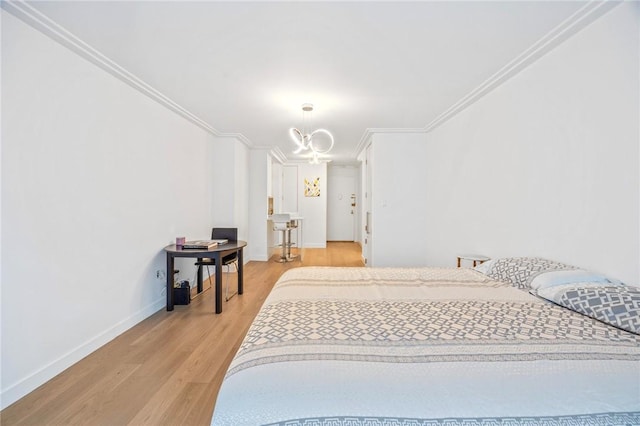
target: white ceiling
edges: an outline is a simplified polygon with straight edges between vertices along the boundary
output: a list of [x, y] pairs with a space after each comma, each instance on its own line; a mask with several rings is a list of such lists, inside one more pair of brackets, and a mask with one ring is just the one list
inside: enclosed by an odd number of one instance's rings
[[242, 134], [255, 146], [279, 146], [288, 159], [294, 159], [293, 144], [288, 138], [288, 128], [302, 126], [301, 103], [308, 102], [315, 104], [311, 128], [325, 127], [333, 132], [337, 143], [330, 158], [338, 162], [354, 159], [356, 148], [367, 128], [422, 128], [528, 48], [581, 7], [583, 2], [520, 1], [354, 2], [291, 2], [143, 1], [139, 2], [55, 1], [30, 3], [53, 20], [220, 132]]

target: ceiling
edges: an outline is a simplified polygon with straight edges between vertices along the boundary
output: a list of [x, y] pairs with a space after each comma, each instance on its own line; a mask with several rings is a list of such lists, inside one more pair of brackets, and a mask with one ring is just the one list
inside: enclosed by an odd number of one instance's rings
[[289, 160], [296, 160], [288, 133], [290, 127], [302, 127], [302, 103], [309, 102], [315, 106], [308, 131], [322, 126], [333, 133], [337, 145], [327, 158], [339, 163], [354, 160], [359, 143], [368, 128], [423, 128], [584, 5], [580, 2], [533, 1], [329, 2], [106, 1], [47, 1], [30, 4], [106, 56], [221, 133], [241, 133], [251, 146], [278, 146]]

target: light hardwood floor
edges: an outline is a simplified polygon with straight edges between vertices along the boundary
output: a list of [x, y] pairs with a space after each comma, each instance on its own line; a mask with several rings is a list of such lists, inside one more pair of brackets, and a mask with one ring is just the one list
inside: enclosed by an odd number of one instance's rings
[[[206, 291], [186, 306], [176, 306], [173, 312], [162, 310], [148, 318], [4, 410], [0, 414], [0, 424], [7, 425], [209, 425], [219, 387], [227, 367], [264, 300], [281, 274], [288, 269], [303, 266], [363, 266], [360, 247], [357, 243], [330, 242], [325, 249], [305, 249], [304, 261], [298, 260], [284, 264], [273, 262], [250, 262], [245, 265], [244, 294], [223, 303], [223, 314], [213, 314], [213, 291]], [[233, 289], [235, 275], [230, 282]]]

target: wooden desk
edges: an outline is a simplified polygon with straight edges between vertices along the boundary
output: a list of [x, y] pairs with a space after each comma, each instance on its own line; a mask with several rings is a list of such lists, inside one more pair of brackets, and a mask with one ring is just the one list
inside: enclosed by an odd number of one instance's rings
[[[167, 283], [167, 304], [166, 309], [171, 312], [174, 308], [173, 294], [174, 278], [174, 258], [179, 257], [195, 258], [199, 261], [203, 259], [213, 259], [215, 262], [215, 313], [218, 314], [222, 312], [222, 267], [221, 258], [234, 252], [238, 252], [238, 295], [243, 294], [243, 248], [248, 244], [244, 241], [230, 241], [226, 244], [220, 245], [210, 250], [178, 249], [175, 244], [165, 247], [167, 272], [166, 273]], [[202, 268], [199, 268], [197, 280], [197, 289], [198, 293], [202, 292], [203, 286]]]

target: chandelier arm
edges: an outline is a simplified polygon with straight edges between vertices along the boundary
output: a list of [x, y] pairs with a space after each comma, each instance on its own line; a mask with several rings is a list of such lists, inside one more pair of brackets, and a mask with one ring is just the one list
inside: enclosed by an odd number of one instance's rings
[[293, 153], [298, 154], [303, 151], [308, 149], [308, 146], [305, 146], [304, 142], [304, 138], [305, 139], [303, 135], [298, 129], [294, 128], [290, 128], [289, 133], [291, 138], [298, 147]]
[[[325, 154], [329, 152], [333, 148], [334, 144], [334, 139], [332, 135], [328, 130], [324, 129], [318, 129], [311, 133], [309, 142], [308, 146], [314, 153], [321, 154]], [[313, 144], [313, 136], [318, 133], [322, 133], [326, 134], [329, 138], [331, 142], [328, 148], [327, 148], [323, 150], [321, 149], [317, 149]]]
[[[311, 163], [318, 164], [319, 160], [319, 156], [328, 153], [334, 147], [334, 139], [332, 134], [326, 129], [318, 129], [310, 133], [311, 134], [306, 133], [307, 120], [306, 113], [310, 115], [313, 110], [313, 104], [302, 104], [303, 116], [303, 127], [301, 131], [296, 128], [290, 128], [289, 133], [291, 138], [298, 148], [292, 153], [297, 154], [303, 152], [301, 151], [311, 150]], [[330, 142], [329, 146], [323, 150], [313, 145], [313, 136], [320, 133], [324, 133], [329, 138]]]
[[312, 157], [309, 161], [310, 164], [319, 164], [319, 160], [318, 155], [314, 150], [313, 153]]

